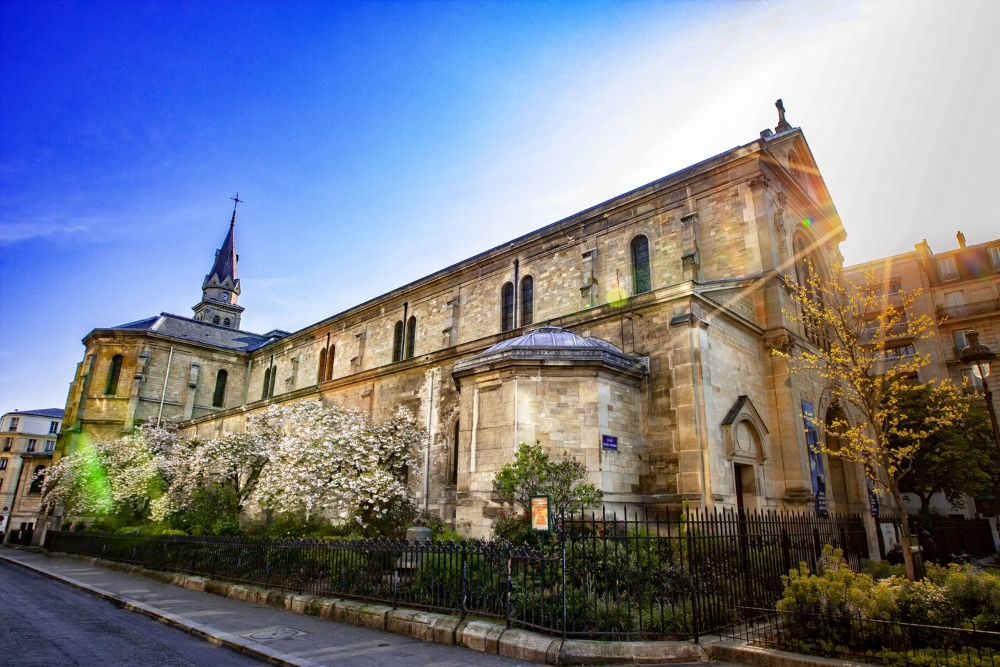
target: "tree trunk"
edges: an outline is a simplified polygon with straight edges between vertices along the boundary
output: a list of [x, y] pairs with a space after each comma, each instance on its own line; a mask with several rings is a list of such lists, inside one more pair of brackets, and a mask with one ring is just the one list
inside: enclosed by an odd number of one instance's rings
[[914, 557], [910, 549], [911, 535], [903, 501], [895, 480], [890, 480], [890, 490], [898, 510], [901, 522], [901, 528], [903, 535], [903, 551], [907, 577], [911, 581], [916, 581], [916, 566]]

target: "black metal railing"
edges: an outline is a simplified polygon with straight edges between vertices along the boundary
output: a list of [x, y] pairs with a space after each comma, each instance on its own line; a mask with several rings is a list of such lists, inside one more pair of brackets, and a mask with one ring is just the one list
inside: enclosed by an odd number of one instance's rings
[[868, 554], [864, 526], [859, 516], [816, 517], [808, 514], [727, 512], [665, 517], [626, 507], [618, 511], [584, 512], [558, 522], [555, 533], [529, 547], [480, 541], [417, 543], [403, 541], [310, 539], [279, 540], [203, 537], [127, 535], [49, 531], [45, 547], [232, 582], [318, 596], [346, 598], [502, 619], [509, 625], [572, 637], [628, 639], [684, 639], [714, 632], [732, 622], [728, 609], [737, 606], [772, 606], [782, 595], [781, 576], [802, 561], [814, 566], [826, 543], [842, 549], [855, 569]]
[[1000, 632], [978, 630], [974, 624], [969, 628], [934, 626], [873, 619], [858, 615], [778, 611], [773, 608], [741, 607], [733, 610], [735, 621], [719, 634], [761, 647], [889, 666], [914, 665], [941, 667], [1000, 667]]

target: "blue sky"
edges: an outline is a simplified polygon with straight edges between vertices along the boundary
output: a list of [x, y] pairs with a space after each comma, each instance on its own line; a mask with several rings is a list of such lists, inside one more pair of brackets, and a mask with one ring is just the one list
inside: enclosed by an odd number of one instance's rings
[[167, 311], [189, 316], [228, 222], [234, 193], [241, 193], [237, 236], [246, 330], [293, 330], [562, 217], [756, 137], [759, 130], [775, 124], [774, 99], [783, 97], [791, 123], [803, 127], [849, 232], [842, 249], [849, 263], [909, 250], [924, 237], [936, 251], [954, 247], [959, 228], [972, 244], [1000, 236], [1000, 221], [994, 204], [1000, 137], [995, 115], [1000, 102], [1000, 3], [843, 2], [465, 3], [8, 2], [0, 9], [0, 411], [62, 406], [87, 331]]

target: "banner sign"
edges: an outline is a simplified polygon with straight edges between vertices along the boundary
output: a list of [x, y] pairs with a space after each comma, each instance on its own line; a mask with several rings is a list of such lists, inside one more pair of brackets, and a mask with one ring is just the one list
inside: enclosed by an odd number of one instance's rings
[[811, 472], [812, 486], [815, 502], [815, 509], [817, 516], [823, 517], [828, 516], [828, 510], [824, 470], [821, 455], [818, 451], [818, 434], [814, 422], [814, 413], [812, 404], [806, 401], [801, 401]]
[[529, 501], [530, 505], [530, 530], [540, 532], [551, 532], [551, 524], [550, 497], [546, 495], [531, 496]]

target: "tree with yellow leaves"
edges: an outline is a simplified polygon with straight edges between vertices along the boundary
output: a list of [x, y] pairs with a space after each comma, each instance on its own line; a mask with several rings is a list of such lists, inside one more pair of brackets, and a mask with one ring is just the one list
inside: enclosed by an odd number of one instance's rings
[[[935, 321], [927, 315], [916, 315], [912, 306], [921, 291], [883, 295], [882, 283], [871, 266], [862, 270], [862, 284], [856, 285], [846, 280], [836, 267], [829, 278], [822, 278], [809, 264], [805, 281], [797, 282], [788, 276], [785, 281], [796, 307], [785, 312], [787, 318], [801, 325], [806, 338], [790, 349], [774, 350], [774, 354], [788, 358], [791, 373], [811, 373], [825, 380], [834, 403], [855, 419], [839, 417], [824, 425], [831, 438], [820, 443], [818, 450], [857, 464], [878, 491], [890, 493], [900, 514], [904, 538], [909, 546], [912, 537], [904, 513], [900, 484], [913, 468], [914, 459], [922, 444], [936, 432], [963, 419], [967, 404], [951, 380], [919, 382], [918, 371], [929, 363], [929, 357], [915, 352], [915, 342], [934, 335]], [[920, 390], [925, 396], [925, 411], [920, 422], [909, 419], [902, 407], [909, 393]], [[907, 547], [904, 552], [909, 579], [915, 576], [914, 561]]]

